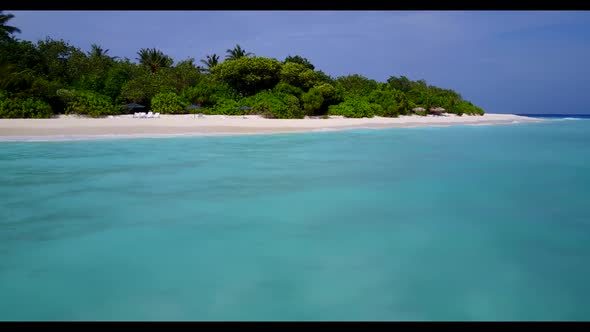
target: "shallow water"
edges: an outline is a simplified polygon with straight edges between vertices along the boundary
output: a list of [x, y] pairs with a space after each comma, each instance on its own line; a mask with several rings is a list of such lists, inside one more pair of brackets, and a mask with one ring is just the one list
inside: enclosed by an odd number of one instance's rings
[[276, 135], [55, 142], [0, 143], [0, 320], [588, 320], [590, 316], [590, 203], [590, 121], [551, 121], [541, 124], [415, 128]]

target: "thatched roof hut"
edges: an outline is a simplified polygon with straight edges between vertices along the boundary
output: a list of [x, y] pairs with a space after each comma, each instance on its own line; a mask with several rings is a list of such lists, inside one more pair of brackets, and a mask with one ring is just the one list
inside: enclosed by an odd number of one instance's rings
[[446, 110], [444, 108], [440, 107], [435, 107], [437, 108], [431, 108], [429, 109], [429, 113], [437, 115], [439, 115], [445, 112]]

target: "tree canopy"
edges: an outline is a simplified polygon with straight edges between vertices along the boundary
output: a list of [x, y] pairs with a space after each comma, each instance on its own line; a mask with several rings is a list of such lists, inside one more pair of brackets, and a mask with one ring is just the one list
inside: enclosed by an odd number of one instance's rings
[[210, 72], [212, 68], [219, 64], [219, 56], [215, 54], [211, 54], [213, 55], [206, 55], [206, 58], [200, 60], [206, 67], [204, 71], [206, 72]]
[[14, 19], [14, 15], [10, 14], [3, 14], [3, 10], [0, 10], [0, 40], [3, 40], [10, 39], [13, 34], [22, 32], [17, 27], [11, 26], [7, 24], [13, 17]]
[[141, 65], [148, 67], [152, 73], [156, 73], [159, 69], [172, 66], [173, 62], [172, 58], [166, 55], [160, 50], [153, 48], [149, 48], [147, 49], [143, 48], [138, 51], [139, 61]]
[[300, 55], [289, 55], [282, 61], [270, 57], [257, 56], [238, 45], [227, 50], [224, 62], [216, 53], [199, 56], [202, 66], [196, 66], [194, 58], [176, 62], [158, 48], [142, 48], [137, 53], [136, 63], [127, 58], [113, 56], [102, 45], [92, 44], [87, 52], [63, 40], [48, 38], [35, 42], [14, 39], [14, 34], [20, 32], [18, 28], [8, 25], [14, 16], [0, 11], [0, 117], [50, 117], [56, 114], [71, 113], [98, 116], [122, 113], [122, 104], [135, 102], [162, 113], [185, 113], [187, 104], [197, 104], [203, 107], [198, 111], [213, 114], [257, 114], [274, 118], [300, 118], [306, 116], [342, 115], [347, 117], [396, 116], [409, 114], [417, 107], [427, 109], [441, 107], [451, 114], [483, 114], [483, 110], [452, 90], [429, 85], [425, 80], [412, 80], [404, 76], [390, 76], [386, 82], [380, 82], [357, 74], [353, 74], [334, 78], [319, 70], [306, 58]]
[[253, 56], [254, 54], [250, 52], [246, 52], [241, 46], [237, 44], [233, 49], [227, 49], [226, 54], [227, 52], [226, 59], [227, 60], [235, 60], [239, 59], [243, 57]]
[[306, 58], [297, 55], [295, 56], [287, 56], [285, 60], [284, 61], [285, 64], [290, 62], [292, 63], [296, 63], [302, 65], [308, 69], [312, 70], [312, 72], [315, 68], [315, 66]]

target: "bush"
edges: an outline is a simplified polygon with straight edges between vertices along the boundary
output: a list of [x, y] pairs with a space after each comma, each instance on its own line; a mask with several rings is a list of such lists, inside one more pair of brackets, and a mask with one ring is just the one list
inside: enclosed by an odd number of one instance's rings
[[280, 77], [281, 81], [285, 82], [293, 86], [298, 87], [302, 89], [308, 89], [315, 85], [318, 81], [318, 74], [311, 69], [302, 64], [297, 63], [293, 62], [286, 62], [282, 67], [280, 73]]
[[204, 80], [198, 83], [197, 85], [184, 89], [181, 96], [190, 102], [201, 105], [205, 107], [212, 107], [219, 101], [226, 99], [236, 100], [238, 96], [237, 92], [227, 84], [211, 82]]
[[36, 98], [9, 98], [7, 93], [0, 92], [0, 118], [50, 118], [53, 114], [50, 106], [45, 102]]
[[377, 104], [381, 106], [375, 113], [375, 115], [387, 117], [397, 117], [399, 114], [399, 106], [396, 100], [396, 92], [389, 90], [380, 90], [372, 91], [367, 100], [371, 103]]
[[25, 93], [29, 94], [25, 97], [35, 97], [40, 99], [48, 103], [51, 107], [54, 113], [63, 113], [66, 107], [65, 103], [61, 99], [57, 94], [57, 91], [65, 87], [61, 82], [53, 81], [49, 81], [41, 77], [36, 77], [34, 81], [30, 90]]
[[187, 105], [188, 107], [188, 102], [173, 92], [165, 92], [155, 95], [151, 100], [151, 110], [158, 113], [165, 114], [183, 114], [190, 113], [185, 109]]
[[303, 108], [307, 115], [318, 115], [327, 114], [329, 106], [337, 104], [343, 101], [343, 91], [340, 87], [336, 89], [332, 84], [326, 83], [322, 83], [313, 87], [306, 93], [302, 95], [301, 99], [303, 103]]
[[104, 83], [102, 91], [102, 94], [108, 96], [113, 100], [117, 101], [118, 97], [119, 98], [125, 99], [121, 97], [122, 87], [130, 80], [134, 77], [134, 73], [139, 71], [133, 64], [128, 61], [122, 61], [118, 62], [115, 62], [112, 67], [108, 70], [104, 79]]
[[61, 89], [57, 91], [57, 95], [63, 100], [66, 105], [66, 114], [72, 114], [87, 115], [93, 117], [97, 117], [116, 114], [120, 114], [120, 111], [112, 103], [110, 97], [88, 91], [80, 91]]
[[243, 105], [252, 107], [252, 113], [264, 116], [270, 118], [303, 118], [305, 114], [301, 111], [299, 99], [292, 95], [284, 93], [268, 91], [263, 91], [251, 97], [245, 98], [240, 102]]
[[327, 111], [327, 107], [331, 105], [337, 104], [343, 101], [343, 92], [336, 89], [333, 85], [327, 83], [323, 83], [315, 86], [313, 89], [317, 89], [320, 93], [324, 100], [324, 106]]
[[331, 115], [338, 115], [350, 118], [374, 117], [376, 113], [382, 112], [382, 109], [380, 105], [372, 103], [370, 103], [366, 100], [353, 98], [354, 99], [349, 99], [337, 105], [333, 105], [329, 107], [328, 114]]
[[273, 88], [273, 92], [280, 93], [284, 93], [289, 94], [295, 96], [299, 98], [305, 93], [302, 89], [295, 86], [289, 84], [285, 82], [281, 81]]
[[106, 79], [97, 74], [93, 74], [83, 75], [71, 86], [77, 90], [94, 91], [104, 91], [104, 86]]
[[214, 105], [210, 112], [211, 114], [230, 115], [242, 115], [247, 113], [247, 110], [242, 110], [237, 107], [241, 106], [235, 100], [231, 99], [221, 99]]
[[377, 81], [370, 79], [358, 74], [349, 75], [336, 78], [336, 84], [341, 86], [343, 89], [346, 97], [359, 97], [368, 96], [372, 91], [377, 89], [379, 85]]
[[233, 88], [242, 96], [251, 96], [261, 91], [271, 89], [279, 82], [279, 78], [282, 66], [282, 63], [275, 59], [259, 57], [242, 57], [240, 58], [223, 62], [212, 68], [211, 73], [216, 80], [229, 84]]
[[321, 109], [323, 102], [324, 104], [324, 99], [320, 91], [317, 89], [311, 88], [307, 93], [303, 94], [301, 99], [303, 103], [303, 107], [305, 114], [310, 115], [315, 115]]
[[138, 71], [137, 76], [125, 82], [121, 87], [121, 96], [128, 101], [145, 105], [151, 107], [151, 99], [160, 93], [169, 92], [178, 92], [176, 81], [173, 70], [169, 68], [160, 68], [156, 73], [152, 73], [143, 67], [143, 70]]
[[298, 98], [292, 95], [287, 94], [283, 94], [278, 96], [286, 106], [286, 113], [282, 116], [279, 114], [273, 113], [279, 118], [297, 118], [302, 119], [305, 115], [300, 106], [300, 102]]
[[482, 115], [484, 114], [484, 110], [474, 105], [470, 102], [466, 101], [460, 101], [460, 102], [456, 104], [452, 112], [458, 115], [466, 114], [471, 115]]

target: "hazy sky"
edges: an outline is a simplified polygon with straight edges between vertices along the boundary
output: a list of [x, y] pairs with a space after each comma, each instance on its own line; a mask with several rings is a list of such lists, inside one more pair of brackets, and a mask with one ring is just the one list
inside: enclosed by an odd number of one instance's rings
[[46, 37], [61, 38], [87, 51], [94, 42], [110, 50], [110, 54], [135, 59], [139, 48], [157, 47], [178, 61], [192, 57], [198, 60], [213, 52], [224, 56], [225, 50], [237, 44], [257, 55], [283, 59], [288, 55], [300, 55], [308, 58], [317, 68], [333, 76], [357, 73], [383, 82], [391, 75], [404, 75], [412, 79], [425, 79], [428, 83], [456, 90], [489, 113], [590, 113], [590, 12], [498, 11], [437, 12], [425, 11], [179, 11], [5, 11], [16, 16], [10, 23], [23, 31], [17, 38], [35, 41]]

